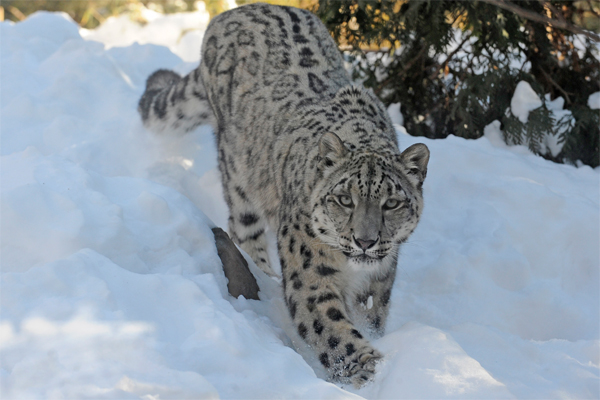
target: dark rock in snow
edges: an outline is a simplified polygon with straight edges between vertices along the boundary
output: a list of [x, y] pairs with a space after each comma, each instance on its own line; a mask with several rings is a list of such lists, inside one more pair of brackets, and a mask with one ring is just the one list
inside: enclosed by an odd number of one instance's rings
[[231, 295], [237, 298], [242, 295], [247, 299], [259, 300], [258, 293], [259, 289], [256, 280], [250, 271], [247, 262], [227, 234], [220, 228], [217, 227], [212, 229], [215, 239], [218, 254], [223, 264], [224, 273], [228, 280], [228, 290]]

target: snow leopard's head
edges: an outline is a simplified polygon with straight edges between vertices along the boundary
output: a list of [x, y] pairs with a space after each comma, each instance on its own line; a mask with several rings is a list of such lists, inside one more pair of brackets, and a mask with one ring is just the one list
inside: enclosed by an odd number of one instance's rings
[[401, 155], [390, 153], [386, 154], [348, 150], [339, 137], [333, 133], [325, 133], [319, 143], [320, 161], [323, 174], [313, 193], [312, 223], [314, 231], [322, 241], [342, 251], [348, 258], [351, 266], [362, 268], [378, 267], [389, 256], [394, 257], [400, 243], [405, 242], [417, 225], [423, 208], [422, 185], [426, 176], [430, 150], [423, 144], [415, 144], [404, 151]]

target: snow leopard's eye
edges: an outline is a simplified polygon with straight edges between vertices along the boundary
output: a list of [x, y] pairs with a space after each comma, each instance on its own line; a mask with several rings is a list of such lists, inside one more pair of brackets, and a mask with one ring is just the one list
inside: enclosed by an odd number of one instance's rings
[[396, 199], [389, 199], [384, 203], [383, 208], [383, 209], [390, 210], [397, 208], [400, 204], [400, 201]]
[[351, 197], [346, 195], [341, 195], [337, 197], [341, 205], [345, 207], [353, 207], [353, 203]]

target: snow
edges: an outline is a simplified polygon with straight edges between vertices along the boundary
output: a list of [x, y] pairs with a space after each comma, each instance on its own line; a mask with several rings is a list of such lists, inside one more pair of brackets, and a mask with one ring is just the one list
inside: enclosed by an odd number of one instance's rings
[[404, 121], [404, 120], [403, 116], [401, 112], [401, 103], [393, 103], [389, 105], [387, 110], [391, 120], [393, 124], [402, 125], [403, 125]]
[[[248, 260], [261, 288], [261, 301], [230, 298], [210, 228], [215, 225], [226, 227], [228, 212], [223, 199], [211, 129], [205, 126], [183, 137], [155, 136], [144, 129], [135, 110], [147, 76], [160, 67], [186, 72], [194, 66], [174, 54], [188, 16], [163, 17], [164, 35], [148, 35], [126, 21], [85, 33], [86, 41], [66, 14], [36, 13], [22, 23], [0, 22], [1, 114], [1, 237], [0, 381], [3, 399], [41, 398], [345, 398], [598, 398], [600, 354], [599, 327], [599, 170], [555, 164], [527, 152], [495, 146], [500, 124], [491, 126], [483, 139], [468, 140], [452, 137], [437, 141], [407, 136], [403, 127], [397, 126], [402, 149], [421, 141], [431, 149], [429, 172], [424, 188], [426, 205], [420, 225], [402, 250], [385, 337], [372, 342], [385, 356], [374, 382], [360, 390], [327, 383], [309, 350], [303, 348], [288, 318], [277, 281], [266, 277]], [[512, 113], [523, 116], [531, 110], [532, 101], [526, 101]], [[123, 28], [128, 34], [127, 42], [114, 44]], [[136, 34], [148, 44], [132, 43]]]
[[520, 81], [517, 85], [513, 96], [511, 100], [511, 113], [515, 116], [523, 123], [527, 123], [528, 117], [530, 112], [542, 106], [543, 103], [536, 93], [531, 87], [528, 82]]
[[[508, 399], [514, 398], [503, 384], [494, 379], [477, 361], [470, 357], [466, 353], [449, 335], [438, 329], [411, 322], [400, 329], [387, 335], [378, 342], [379, 347], [390, 358], [380, 372], [382, 377], [380, 386], [371, 388], [375, 398], [432, 398], [478, 399], [485, 398]], [[402, 371], [401, 375], [395, 371]]]
[[200, 57], [200, 49], [204, 31], [208, 24], [210, 18], [203, 2], [199, 1], [194, 4], [198, 10], [194, 12], [170, 14], [164, 15], [143, 7], [140, 13], [142, 18], [149, 22], [142, 26], [131, 22], [130, 16], [125, 14], [108, 18], [101, 26], [94, 30], [81, 29], [80, 33], [85, 39], [103, 42], [107, 48], [128, 46], [134, 43], [145, 44], [150, 43], [168, 47], [172, 52], [188, 62], [198, 62]]
[[600, 91], [598, 92], [596, 92], [590, 95], [588, 99], [588, 107], [590, 107], [590, 109], [600, 109]]

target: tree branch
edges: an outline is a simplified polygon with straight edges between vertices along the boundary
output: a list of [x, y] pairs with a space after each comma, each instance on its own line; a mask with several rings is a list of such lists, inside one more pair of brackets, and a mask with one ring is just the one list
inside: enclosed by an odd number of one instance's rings
[[597, 17], [600, 17], [600, 15], [599, 13], [595, 11], [594, 7], [590, 0], [587, 0], [586, 3], [588, 4], [589, 10], [584, 10], [584, 12], [586, 11], [591, 13]]
[[385, 79], [379, 82], [379, 87], [374, 90], [376, 95], [379, 95], [383, 89], [391, 80], [396, 79], [406, 74], [409, 69], [425, 54], [429, 47], [429, 46], [424, 45], [415, 57], [410, 60], [404, 65], [402, 70], [399, 75], [393, 76], [389, 76]]
[[570, 96], [569, 95], [558, 83], [554, 81], [550, 75], [543, 69], [540, 66], [539, 69], [547, 80], [554, 86], [565, 96], [565, 100], [567, 101], [567, 104], [571, 104]]
[[553, 27], [566, 30], [576, 34], [581, 34], [597, 42], [600, 42], [600, 36], [594, 33], [567, 22], [546, 17], [537, 13], [518, 6], [511, 2], [503, 0], [480, 0], [480, 1], [494, 5], [498, 7], [512, 12], [522, 17], [532, 21], [551, 25]]
[[435, 71], [430, 75], [429, 79], [432, 80], [437, 76], [441, 68], [446, 66], [448, 63], [457, 52], [461, 50], [464, 44], [470, 39], [471, 35], [467, 35], [463, 40], [457, 47], [456, 49], [449, 54], [443, 63], [439, 64], [435, 67]]
[[558, 19], [560, 21], [563, 23], [568, 23], [561, 12], [560, 12], [550, 3], [543, 0], [538, 0], [538, 2], [551, 11]]

